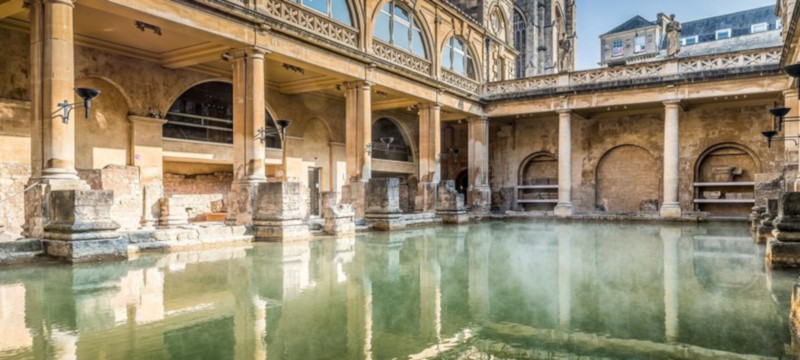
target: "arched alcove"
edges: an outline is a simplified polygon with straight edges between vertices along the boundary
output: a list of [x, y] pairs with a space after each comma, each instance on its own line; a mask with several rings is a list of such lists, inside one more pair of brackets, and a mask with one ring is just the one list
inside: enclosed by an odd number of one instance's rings
[[405, 132], [394, 120], [383, 116], [373, 123], [372, 128], [372, 157], [375, 159], [409, 162], [414, 161], [410, 140]]
[[[77, 80], [75, 86], [96, 88], [101, 91], [101, 95], [92, 104], [89, 118], [85, 120], [83, 111], [76, 111], [75, 116], [75, 139], [76, 169], [100, 169], [108, 165], [128, 165], [130, 158], [131, 131], [128, 119], [129, 110], [127, 97], [113, 84], [100, 78], [91, 77]], [[80, 102], [80, 98], [76, 96], [75, 101]]]
[[656, 160], [648, 151], [641, 147], [633, 145], [621, 145], [609, 150], [599, 161], [596, 170], [596, 209], [614, 213], [658, 210], [659, 193], [661, 176], [661, 168]]
[[530, 155], [521, 162], [518, 174], [517, 203], [526, 211], [543, 211], [552, 210], [557, 202], [558, 198], [558, 162], [555, 155], [547, 152], [538, 152]]
[[732, 143], [723, 143], [712, 146], [704, 151], [697, 159], [694, 170], [694, 202], [698, 211], [706, 211], [714, 215], [739, 215], [744, 216], [749, 214], [754, 203], [754, 184], [755, 174], [759, 172], [761, 167], [759, 159], [750, 149], [740, 144]]

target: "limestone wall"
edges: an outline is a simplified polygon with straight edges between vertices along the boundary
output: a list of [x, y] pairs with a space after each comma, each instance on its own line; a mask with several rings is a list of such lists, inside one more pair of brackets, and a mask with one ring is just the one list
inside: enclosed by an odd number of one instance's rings
[[79, 170], [79, 177], [85, 181], [94, 190], [109, 190], [113, 191], [114, 199], [110, 214], [112, 219], [120, 224], [122, 230], [130, 230], [137, 229], [140, 225], [144, 208], [143, 202], [144, 200], [142, 188], [140, 181], [140, 175], [138, 167], [114, 165], [109, 165], [101, 169]]
[[[12, 240], [21, 237], [22, 225], [24, 222], [24, 200], [23, 191], [28, 181], [30, 174], [30, 166], [25, 164], [5, 163], [0, 163], [0, 241], [4, 240]], [[3, 236], [4, 231], [7, 236]]]
[[184, 175], [169, 173], [164, 175], [164, 196], [185, 195], [195, 195], [226, 194], [231, 188], [231, 184], [233, 180], [233, 176], [232, 172], [216, 172], [210, 174]]

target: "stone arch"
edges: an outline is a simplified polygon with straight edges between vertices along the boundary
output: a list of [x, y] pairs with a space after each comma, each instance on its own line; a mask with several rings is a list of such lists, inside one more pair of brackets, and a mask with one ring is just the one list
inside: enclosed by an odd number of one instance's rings
[[[761, 172], [761, 162], [758, 156], [749, 148], [737, 143], [727, 142], [710, 146], [698, 156], [694, 165], [692, 177], [695, 183], [753, 182], [757, 173]], [[753, 203], [725, 203], [724, 201], [730, 199], [754, 199], [754, 189], [752, 185], [743, 185], [741, 186], [715, 186], [693, 187], [694, 199], [706, 199], [704, 203], [696, 203], [696, 209], [718, 215], [744, 215], [749, 213]], [[735, 174], [739, 171], [724, 173], [724, 168], [741, 170], [741, 174]]]
[[90, 75], [82, 78], [76, 79], [76, 83], [82, 80], [87, 79], [97, 79], [106, 82], [115, 88], [124, 99], [128, 109], [130, 110], [134, 109], [134, 104], [131, 98], [127, 93], [123, 87], [115, 81], [105, 76], [95, 75]]
[[[372, 133], [373, 139], [373, 143], [380, 143], [380, 135], [374, 131], [374, 127], [379, 120], [385, 119], [391, 122], [398, 130], [402, 137], [403, 141], [410, 150], [411, 162], [416, 162], [417, 156], [416, 151], [413, 140], [408, 134], [410, 133], [409, 129], [401, 122], [390, 116], [379, 116], [381, 117], [374, 118], [372, 122], [373, 129]], [[374, 148], [373, 153], [374, 155]]]
[[748, 158], [753, 164], [748, 168], [743, 168], [742, 178], [751, 181], [754, 179], [755, 174], [761, 172], [761, 162], [756, 153], [749, 148], [741, 144], [729, 142], [712, 145], [704, 151], [698, 156], [694, 166], [694, 175], [693, 177], [696, 182], [711, 182], [707, 177], [706, 167], [717, 165], [713, 162], [709, 162], [709, 156], [723, 152], [727, 149], [740, 152], [740, 155], [727, 154], [731, 156], [740, 157], [734, 161], [740, 161]]
[[[382, 7], [387, 3], [392, 1], [396, 1], [412, 13], [415, 19], [419, 19], [419, 27], [422, 32], [425, 51], [427, 56], [427, 60], [434, 64], [436, 63], [439, 56], [434, 50], [438, 47], [435, 43], [433, 33], [427, 20], [414, 4], [405, 0], [382, 0], [377, 2], [376, 6], [372, 10], [372, 15], [366, 27], [368, 30], [363, 32], [370, 38], [370, 42], [375, 37], [374, 34], [375, 23]], [[435, 67], [436, 66], [431, 66], [433, 72]]]
[[660, 198], [661, 169], [656, 158], [644, 148], [636, 145], [625, 144], [610, 148], [599, 160], [595, 171], [595, 205], [597, 210], [612, 212], [631, 212], [640, 211], [645, 203], [657, 204]]
[[171, 87], [169, 93], [164, 96], [165, 102], [161, 104], [161, 108], [155, 110], [158, 112], [166, 113], [168, 110], [177, 99], [187, 91], [193, 88], [198, 85], [210, 82], [224, 82], [233, 85], [233, 82], [231, 78], [210, 78], [194, 82], [183, 88], [179, 87]]
[[436, 59], [438, 59], [438, 68], [442, 69], [442, 56], [445, 47], [452, 37], [455, 37], [461, 40], [466, 46], [470, 56], [472, 57], [475, 69], [475, 81], [479, 81], [483, 77], [482, 70], [482, 61], [481, 52], [476, 49], [473, 43], [467, 40], [469, 39], [461, 34], [457, 34], [451, 29], [444, 38], [445, 40], [441, 44], [437, 44], [437, 54]]
[[[123, 166], [131, 164], [131, 133], [128, 118], [130, 111], [130, 98], [122, 91], [118, 84], [99, 76], [90, 76], [75, 80], [76, 87], [89, 87], [99, 89], [102, 93], [92, 104], [89, 118], [85, 120], [82, 109], [76, 110], [75, 115], [75, 132], [81, 136], [75, 136], [76, 169], [100, 169], [108, 165], [118, 165]], [[82, 101], [76, 94], [74, 101]]]
[[[491, 10], [488, 12], [491, 23], [491, 14], [497, 10], [501, 15], [502, 24], [504, 32], [502, 40], [506, 42], [507, 44], [511, 44], [510, 37], [511, 35], [509, 29], [509, 21], [510, 17], [506, 10], [500, 3], [500, 2], [496, 0], [490, 3], [488, 7]], [[491, 27], [491, 24], [488, 26]]]
[[[532, 154], [525, 158], [520, 164], [518, 172], [518, 185], [534, 185], [535, 179], [548, 179], [548, 183], [543, 185], [548, 185], [554, 179], [557, 186], [558, 172], [557, 156], [551, 153], [544, 151], [540, 151]], [[536, 166], [538, 162], [554, 162], [554, 164], [547, 164], [544, 166]]]

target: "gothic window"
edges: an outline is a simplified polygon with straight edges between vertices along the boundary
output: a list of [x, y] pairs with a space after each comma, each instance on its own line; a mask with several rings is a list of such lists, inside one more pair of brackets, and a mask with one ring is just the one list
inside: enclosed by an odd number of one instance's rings
[[397, 0], [392, 0], [385, 5], [381, 10], [376, 21], [374, 32], [375, 37], [422, 58], [427, 58], [423, 38], [422, 32], [411, 10], [400, 4]]
[[491, 28], [496, 37], [504, 41], [506, 40], [506, 33], [505, 22], [503, 18], [503, 15], [501, 11], [498, 7], [495, 7], [490, 16]]
[[353, 26], [348, 4], [347, 5], [347, 0], [295, 0], [293, 1], [298, 2], [305, 7], [309, 8], [346, 25]]
[[[231, 83], [215, 81], [203, 83], [195, 86], [184, 92], [170, 107], [165, 117], [167, 122], [163, 127], [163, 137], [167, 138], [229, 144], [233, 144], [233, 103], [232, 99], [233, 89]], [[267, 129], [266, 148], [281, 148], [275, 123], [267, 111], [266, 116]]]
[[514, 47], [519, 53], [516, 59], [515, 70], [516, 68], [516, 77], [521, 78], [525, 77], [526, 51], [526, 32], [524, 19], [519, 12], [515, 11], [514, 14], [514, 20], [513, 24], [514, 30]]
[[473, 58], [469, 50], [467, 43], [458, 37], [453, 36], [446, 42], [442, 57], [442, 68], [461, 74], [475, 80], [477, 78]]

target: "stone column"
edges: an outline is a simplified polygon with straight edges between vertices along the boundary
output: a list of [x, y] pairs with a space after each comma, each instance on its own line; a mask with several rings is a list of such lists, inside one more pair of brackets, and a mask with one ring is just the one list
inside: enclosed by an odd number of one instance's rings
[[664, 253], [663, 260], [664, 282], [665, 322], [665, 336], [667, 343], [673, 344], [679, 340], [679, 243], [682, 233], [680, 228], [661, 228], [660, 233], [663, 243], [663, 249]]
[[365, 183], [371, 179], [372, 136], [371, 83], [364, 81], [346, 82], [346, 143], [347, 175], [349, 183], [347, 189], [343, 189], [343, 200], [351, 204], [355, 213], [356, 218], [364, 218], [364, 191]]
[[489, 120], [485, 117], [477, 117], [469, 119], [468, 159], [469, 167], [468, 202], [470, 205], [470, 211], [477, 213], [485, 213], [490, 210], [491, 202], [491, 191], [489, 185], [489, 156], [488, 152], [489, 146]]
[[131, 125], [131, 146], [132, 152], [130, 161], [131, 165], [139, 167], [140, 171], [140, 182], [143, 189], [143, 201], [142, 218], [140, 222], [142, 228], [154, 228], [160, 216], [160, 200], [163, 196], [163, 174], [162, 129], [167, 120], [163, 119], [130, 115], [128, 119]]
[[663, 178], [663, 199], [660, 212], [662, 217], [669, 218], [677, 218], [681, 217], [681, 208], [679, 200], [679, 122], [680, 100], [664, 101], [665, 109], [664, 140], [664, 153], [663, 157], [664, 161]]
[[419, 107], [419, 177], [418, 190], [415, 202], [416, 210], [422, 212], [435, 212], [436, 184], [440, 181], [441, 175], [440, 161], [441, 145], [441, 136], [440, 115], [441, 105], [437, 104], [421, 104]]
[[232, 225], [247, 225], [252, 224], [253, 211], [258, 183], [265, 182], [266, 178], [264, 161], [265, 155], [265, 146], [261, 141], [255, 138], [258, 129], [265, 127], [265, 91], [264, 58], [266, 51], [259, 48], [253, 47], [235, 51], [232, 65], [233, 75], [233, 129], [234, 181], [227, 199], [228, 215], [226, 222]]
[[572, 191], [572, 172], [571, 159], [572, 153], [571, 120], [571, 110], [565, 109], [557, 111], [559, 118], [559, 142], [558, 171], [558, 202], [555, 211], [555, 215], [563, 217], [571, 216], [574, 213], [571, 199]]
[[32, 117], [31, 158], [32, 178], [78, 180], [75, 164], [75, 114], [80, 111], [71, 111], [67, 120], [63, 118], [63, 111], [59, 110], [58, 104], [64, 101], [75, 103], [74, 83], [73, 0], [34, 0], [30, 2], [31, 50], [31, 72], [30, 76], [31, 86]]
[[[800, 116], [800, 101], [798, 101], [798, 97], [797, 88], [783, 91], [784, 107], [791, 108], [791, 111], [786, 115], [787, 117]], [[798, 148], [793, 141], [787, 140], [784, 145], [786, 163], [789, 164], [799, 165], [800, 159], [798, 155]], [[794, 122], [787, 122], [782, 125], [784, 126], [783, 133], [788, 136], [793, 136], [800, 133], [800, 123]], [[795, 177], [793, 188], [796, 191], [800, 190], [800, 178]], [[792, 179], [787, 179], [787, 185], [792, 189]]]

